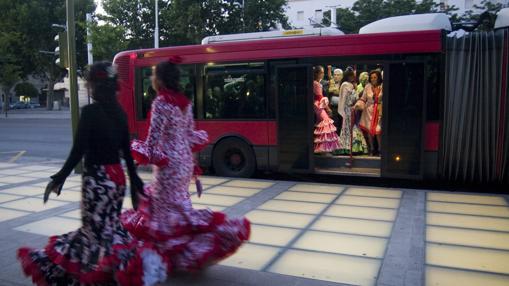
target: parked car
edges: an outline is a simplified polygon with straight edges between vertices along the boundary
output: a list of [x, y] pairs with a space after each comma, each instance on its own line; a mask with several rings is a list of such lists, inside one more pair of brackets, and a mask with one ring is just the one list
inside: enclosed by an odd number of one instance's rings
[[28, 107], [32, 109], [39, 108], [42, 106], [38, 103], [30, 103], [29, 105], [30, 106]]
[[29, 108], [27, 104], [23, 102], [17, 102], [11, 105], [11, 109], [24, 109]]

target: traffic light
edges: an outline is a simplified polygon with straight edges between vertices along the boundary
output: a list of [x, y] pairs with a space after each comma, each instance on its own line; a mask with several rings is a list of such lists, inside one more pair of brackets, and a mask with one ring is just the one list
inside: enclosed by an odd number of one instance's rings
[[63, 68], [69, 68], [68, 55], [67, 33], [66, 31], [62, 31], [57, 34], [54, 38], [58, 45], [55, 49], [54, 55], [58, 58], [54, 61], [59, 66]]

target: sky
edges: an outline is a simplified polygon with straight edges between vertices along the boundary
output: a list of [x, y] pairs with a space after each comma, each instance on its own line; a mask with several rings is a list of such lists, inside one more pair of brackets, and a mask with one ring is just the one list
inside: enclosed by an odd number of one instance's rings
[[97, 6], [96, 10], [96, 14], [104, 14], [104, 11], [102, 7], [101, 0], [94, 0]]

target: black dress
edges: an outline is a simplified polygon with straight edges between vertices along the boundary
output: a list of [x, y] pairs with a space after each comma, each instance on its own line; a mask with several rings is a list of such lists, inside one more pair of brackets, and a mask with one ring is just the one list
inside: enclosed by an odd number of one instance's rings
[[[82, 198], [81, 207], [82, 227], [75, 231], [63, 235], [50, 237], [49, 242], [44, 249], [34, 250], [26, 247], [18, 249], [18, 257], [27, 276], [32, 276], [33, 283], [40, 285], [149, 285], [166, 279], [166, 270], [169, 266], [162, 259], [155, 250], [132, 238], [122, 226], [119, 218], [126, 187], [126, 181], [120, 161], [120, 154], [124, 156], [131, 180], [138, 179], [130, 152], [129, 136], [126, 117], [119, 105], [115, 102], [107, 104], [94, 103], [83, 108], [74, 144], [69, 156], [61, 170], [51, 178], [58, 182], [63, 182], [83, 156], [85, 161], [82, 179]], [[146, 260], [150, 260], [148, 270]]]

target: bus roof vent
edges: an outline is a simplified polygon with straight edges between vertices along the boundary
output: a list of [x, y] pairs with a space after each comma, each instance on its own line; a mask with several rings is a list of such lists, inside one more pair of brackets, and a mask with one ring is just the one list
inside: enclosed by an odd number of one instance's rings
[[382, 19], [366, 25], [360, 29], [359, 34], [381, 33], [392, 32], [414, 31], [437, 30], [442, 30], [451, 31], [452, 29], [450, 21], [446, 14], [440, 13], [431, 13], [429, 14], [423, 14], [399, 16]]
[[334, 35], [344, 35], [344, 33], [336, 28], [327, 27], [325, 28], [312, 28], [308, 29], [288, 30], [283, 30], [263, 32], [245, 33], [225, 35], [210, 36], [203, 39], [202, 41], [202, 45], [217, 43], [245, 41], [260, 40], [277, 39], [293, 37], [321, 36]]
[[503, 8], [505, 9], [501, 9], [497, 14], [497, 17], [495, 22], [494, 29], [506, 28], [509, 27], [509, 8]]

